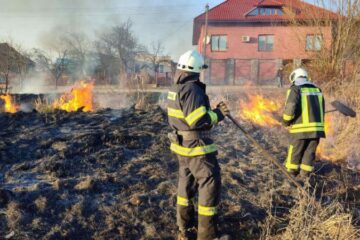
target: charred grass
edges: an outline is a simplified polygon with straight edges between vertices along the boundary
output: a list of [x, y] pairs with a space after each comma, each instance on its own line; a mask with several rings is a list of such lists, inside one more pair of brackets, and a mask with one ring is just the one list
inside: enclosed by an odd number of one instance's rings
[[[168, 149], [169, 145], [167, 138], [168, 128], [164, 111], [155, 105], [144, 110], [132, 108], [120, 110], [103, 109], [93, 113], [55, 111], [46, 113], [39, 112], [7, 114], [0, 114], [0, 121], [2, 125], [0, 147], [0, 238], [14, 231], [13, 239], [176, 239], [175, 207], [177, 176], [177, 161]], [[222, 201], [220, 207], [220, 227], [222, 231], [230, 233], [234, 239], [356, 239], [359, 226], [360, 177], [358, 172], [347, 168], [345, 164], [322, 161], [316, 162], [317, 173], [311, 177], [306, 189], [311, 197], [303, 196], [244, 138], [230, 122], [226, 121], [214, 129], [214, 136], [219, 148], [219, 159], [222, 170]], [[286, 133], [279, 128], [264, 129], [242, 122], [252, 135], [281, 161], [285, 159], [287, 148]]]

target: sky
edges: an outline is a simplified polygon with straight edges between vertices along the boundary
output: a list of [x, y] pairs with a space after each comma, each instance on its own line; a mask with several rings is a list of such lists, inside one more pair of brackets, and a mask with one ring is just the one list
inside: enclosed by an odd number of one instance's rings
[[164, 46], [164, 54], [169, 55], [175, 60], [184, 52], [192, 48], [192, 31], [193, 19], [204, 11], [207, 2], [211, 9], [225, 0], [0, 0], [0, 41], [7, 41], [8, 39], [26, 49], [37, 48], [43, 48], [43, 38], [48, 34], [60, 27], [73, 31], [78, 31], [86, 33], [91, 38], [95, 38], [99, 31], [110, 27], [115, 24], [131, 19], [133, 23], [133, 29], [141, 44], [149, 47], [151, 43], [160, 40]]
[[164, 46], [164, 54], [172, 56], [175, 60], [182, 53], [192, 48], [192, 27], [193, 19], [204, 11], [206, 3], [213, 7], [224, 1], [221, 0], [111, 0], [0, 0], [0, 41], [6, 41], [10, 40], [26, 49], [37, 48], [43, 48], [43, 39], [47, 33], [51, 33], [55, 29], [60, 27], [75, 31], [85, 32], [91, 38], [95, 38], [97, 33], [103, 29], [108, 28], [117, 23], [125, 22], [128, 18], [132, 20], [134, 33], [138, 38], [140, 43], [146, 46], [150, 46], [151, 42], [162, 41]]

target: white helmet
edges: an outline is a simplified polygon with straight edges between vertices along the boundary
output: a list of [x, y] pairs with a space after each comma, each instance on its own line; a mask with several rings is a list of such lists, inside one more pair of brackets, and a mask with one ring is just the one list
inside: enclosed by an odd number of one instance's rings
[[177, 66], [177, 70], [178, 69], [190, 72], [200, 73], [202, 69], [206, 69], [207, 67], [208, 66], [204, 65], [204, 60], [202, 56], [197, 50], [190, 50], [180, 56]]
[[305, 79], [309, 79], [309, 78], [308, 74], [306, 70], [302, 68], [298, 68], [294, 70], [289, 76], [289, 78], [290, 82], [294, 82], [297, 78], [302, 77], [307, 78]]

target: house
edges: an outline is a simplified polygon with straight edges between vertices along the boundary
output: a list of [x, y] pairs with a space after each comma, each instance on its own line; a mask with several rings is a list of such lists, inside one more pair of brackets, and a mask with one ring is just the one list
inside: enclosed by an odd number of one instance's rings
[[23, 85], [23, 81], [30, 70], [35, 67], [35, 63], [29, 58], [25, 56], [20, 53], [14, 48], [7, 43], [0, 43], [0, 92], [4, 91], [6, 92], [13, 86], [19, 86]]
[[[193, 43], [206, 58], [211, 68], [206, 79], [210, 84], [242, 84], [246, 82], [261, 84], [273, 84], [278, 70], [281, 66], [291, 62], [298, 66], [305, 61], [315, 58], [318, 52], [331, 46], [332, 36], [331, 20], [337, 19], [338, 15], [332, 12], [298, 0], [227, 0], [208, 11], [208, 23], [206, 28], [206, 12], [194, 18], [193, 35]], [[205, 38], [206, 32], [208, 37]]]
[[147, 84], [166, 85], [170, 85], [173, 77], [173, 71], [174, 73], [173, 66], [174, 64], [170, 56], [158, 56], [145, 52], [141, 52], [143, 53], [139, 53], [135, 56], [134, 71], [132, 71], [136, 74], [140, 74], [143, 79], [144, 77], [144, 83]]

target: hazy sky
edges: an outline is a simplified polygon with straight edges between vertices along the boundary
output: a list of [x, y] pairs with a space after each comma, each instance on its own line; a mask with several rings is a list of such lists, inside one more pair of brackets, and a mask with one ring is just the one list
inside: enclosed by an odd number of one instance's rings
[[142, 44], [149, 45], [152, 41], [163, 40], [166, 53], [176, 58], [183, 52], [192, 47], [192, 28], [193, 18], [202, 13], [207, 2], [212, 7], [224, 1], [221, 0], [112, 0], [0, 0], [0, 39], [5, 40], [9, 38], [27, 48], [42, 47], [42, 43], [41, 39], [48, 32], [59, 26], [65, 26], [71, 30], [87, 32], [90, 37], [94, 37], [94, 30], [99, 30], [108, 27], [117, 22], [125, 21], [129, 18], [133, 21], [134, 25], [133, 29]]
[[65, 27], [72, 31], [84, 31], [91, 37], [95, 37], [94, 30], [100, 30], [110, 26], [117, 22], [125, 21], [130, 18], [134, 24], [134, 30], [141, 43], [147, 46], [153, 41], [162, 40], [165, 47], [165, 53], [172, 56], [176, 59], [181, 53], [192, 47], [192, 29], [193, 19], [204, 11], [205, 4], [209, 2], [210, 8], [215, 6], [225, 0], [0, 0], [0, 39], [4, 40], [10, 37], [15, 42], [27, 48], [39, 47], [43, 47], [41, 39], [54, 29], [59, 26]]

